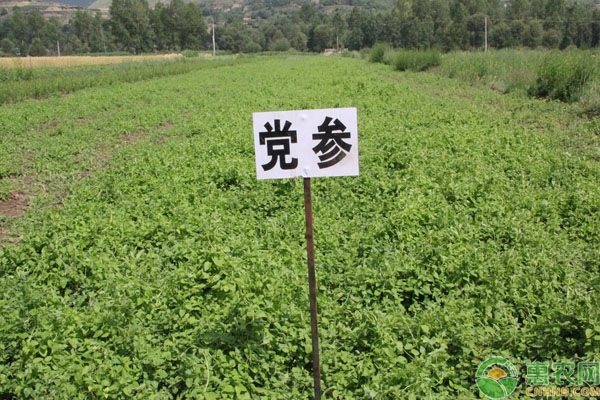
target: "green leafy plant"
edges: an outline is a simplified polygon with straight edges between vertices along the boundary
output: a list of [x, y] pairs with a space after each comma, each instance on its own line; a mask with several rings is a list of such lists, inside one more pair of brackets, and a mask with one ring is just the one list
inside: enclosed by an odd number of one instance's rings
[[537, 97], [546, 97], [566, 102], [574, 102], [580, 99], [583, 90], [587, 83], [591, 81], [598, 73], [598, 64], [583, 54], [570, 54], [566, 57], [562, 55], [554, 53], [546, 57], [538, 69], [538, 75], [535, 84], [530, 90], [530, 94]]
[[370, 62], [377, 63], [382, 63], [384, 59], [384, 56], [387, 51], [389, 51], [390, 47], [388, 44], [384, 43], [376, 43], [370, 51], [369, 60]]
[[[186, 73], [73, 89], [70, 95], [3, 105], [0, 111], [0, 192], [27, 189], [32, 201], [24, 217], [0, 220], [0, 397], [24, 399], [158, 398], [229, 399], [304, 399], [312, 395], [311, 350], [304, 240], [302, 180], [256, 181], [251, 116], [256, 111], [354, 106], [358, 108], [361, 175], [353, 178], [314, 179], [313, 190], [323, 391], [327, 399], [479, 399], [475, 374], [482, 361], [493, 356], [509, 359], [521, 372], [528, 361], [599, 360], [600, 335], [596, 296], [599, 289], [600, 199], [597, 124], [566, 104], [514, 96], [511, 100], [496, 92], [432, 74], [402, 74], [361, 59], [288, 54], [194, 64]], [[1, 239], [5, 229], [18, 234], [17, 245]], [[73, 70], [90, 79], [106, 70]]]
[[394, 61], [394, 68], [399, 71], [404, 71], [408, 70], [418, 72], [427, 70], [440, 64], [441, 57], [440, 52], [434, 49], [430, 49], [426, 50], [401, 50], [396, 53]]

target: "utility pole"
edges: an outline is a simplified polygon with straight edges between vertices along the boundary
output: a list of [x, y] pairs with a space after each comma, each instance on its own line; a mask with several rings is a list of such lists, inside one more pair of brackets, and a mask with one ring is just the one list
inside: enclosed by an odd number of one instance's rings
[[212, 40], [213, 50], [212, 54], [214, 58], [216, 55], [215, 37], [215, 26], [213, 22], [212, 24]]
[[61, 56], [60, 51], [60, 43], [57, 39], [57, 45], [58, 57], [59, 57]]
[[484, 52], [487, 53], [488, 49], [488, 18], [489, 17], [485, 16], [484, 23], [485, 30], [484, 45]]

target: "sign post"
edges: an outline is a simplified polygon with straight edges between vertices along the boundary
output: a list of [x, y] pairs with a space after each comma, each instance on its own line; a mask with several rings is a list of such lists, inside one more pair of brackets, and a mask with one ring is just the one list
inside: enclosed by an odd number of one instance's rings
[[303, 177], [304, 185], [307, 261], [308, 272], [313, 368], [315, 400], [321, 400], [320, 362], [318, 328], [317, 286], [316, 281], [311, 184], [311, 177], [354, 176], [359, 174], [357, 115], [356, 108], [263, 112], [253, 114], [253, 124], [257, 179], [274, 179]]

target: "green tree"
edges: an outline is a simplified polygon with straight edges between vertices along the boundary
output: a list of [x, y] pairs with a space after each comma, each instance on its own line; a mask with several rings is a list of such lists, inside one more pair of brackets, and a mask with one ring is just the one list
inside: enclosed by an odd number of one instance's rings
[[153, 48], [153, 34], [150, 23], [150, 14], [148, 4], [146, 0], [113, 0], [109, 9], [111, 20], [111, 31], [115, 39], [121, 47], [134, 53], [148, 51]]
[[522, 20], [527, 19], [530, 15], [530, 5], [529, 0], [513, 0], [508, 4], [507, 13], [507, 17], [512, 20]]
[[509, 47], [512, 42], [511, 30], [508, 24], [504, 22], [500, 22], [499, 24], [495, 24], [490, 31], [489, 39], [489, 43], [491, 46], [499, 49]]
[[345, 42], [350, 50], [357, 50], [361, 49], [364, 45], [364, 33], [362, 29], [363, 24], [364, 14], [362, 10], [358, 7], [354, 7], [351, 12], [347, 18], [348, 31], [346, 35]]
[[305, 51], [307, 48], [307, 37], [300, 28], [297, 24], [288, 23], [284, 26], [282, 31], [286, 39], [289, 41], [290, 47], [298, 51]]
[[36, 37], [32, 40], [31, 46], [30, 44], [28, 55], [33, 56], [45, 56], [46, 54], [46, 49], [42, 42], [40, 38]]
[[170, 44], [170, 34], [166, 23], [169, 19], [169, 13], [167, 8], [164, 3], [160, 2], [150, 11], [150, 16], [149, 16], [151, 28], [154, 34], [154, 43], [157, 49], [160, 50], [168, 49]]
[[444, 41], [445, 33], [451, 21], [450, 14], [449, 3], [445, 0], [433, 0], [431, 4], [431, 10], [430, 14], [434, 24], [433, 28], [434, 34], [433, 32], [434, 40], [435, 45], [440, 46]]
[[20, 47], [28, 42], [29, 29], [26, 17], [23, 13], [19, 7], [14, 7], [11, 17], [9, 19], [9, 36], [14, 40], [16, 45]]
[[485, 34], [485, 20], [486, 16], [479, 12], [468, 17], [467, 25], [470, 36], [470, 46], [474, 48], [480, 48], [484, 46]]
[[587, 9], [590, 9], [579, 4], [574, 4], [568, 8], [565, 17], [566, 17], [564, 31], [564, 36], [568, 38], [569, 42], [580, 48], [588, 48], [592, 46], [592, 25], [590, 22], [590, 14]]
[[458, 0], [454, 0], [450, 7], [450, 15], [452, 20], [446, 29], [445, 46], [446, 49], [465, 49], [469, 40], [469, 35], [467, 25], [468, 19], [467, 21], [468, 16], [467, 11], [463, 3]]
[[100, 11], [96, 11], [96, 12], [92, 20], [90, 34], [88, 38], [88, 43], [91, 52], [100, 52], [107, 51], [108, 49], [107, 43], [104, 30], [104, 23]]
[[27, 14], [26, 22], [28, 29], [28, 41], [31, 42], [34, 38], [41, 39], [42, 33], [44, 29], [46, 22], [43, 16], [39, 10], [33, 10]]
[[57, 17], [50, 17], [45, 25], [44, 31], [42, 35], [43, 39], [43, 43], [46, 48], [49, 49], [57, 50], [57, 43], [64, 43], [63, 25]]
[[283, 38], [283, 34], [282, 37], [274, 40], [270, 43], [269, 50], [274, 51], [278, 51], [280, 52], [289, 50], [291, 46], [289, 40], [284, 37]]
[[321, 52], [327, 48], [332, 48], [333, 46], [335, 34], [331, 26], [324, 24], [319, 24], [312, 29], [309, 35], [308, 46], [311, 51], [317, 52]]
[[559, 31], [555, 29], [549, 29], [544, 32], [542, 40], [543, 47], [544, 46], [548, 48], [558, 48], [558, 47], [561, 42], [562, 35], [561, 35], [560, 31]]
[[219, 29], [217, 32], [217, 42], [220, 49], [231, 51], [235, 53], [254, 52], [260, 51], [263, 47], [264, 39], [264, 35], [258, 30], [247, 27], [240, 22], [242, 21], [234, 21], [234, 22], [226, 25], [224, 29]]
[[541, 22], [534, 20], [529, 22], [525, 33], [522, 42], [524, 46], [531, 48], [535, 48], [541, 45], [544, 31]]
[[345, 35], [346, 27], [346, 22], [340, 13], [335, 13], [331, 20], [331, 25], [333, 29], [333, 32], [335, 36], [335, 44], [341, 48], [344, 48], [343, 39]]
[[266, 48], [270, 48], [273, 41], [280, 38], [283, 34], [275, 24], [273, 21], [269, 20], [262, 24], [259, 29], [262, 33], [264, 37]]
[[[70, 21], [69, 28], [70, 37], [69, 39], [73, 45], [71, 49], [78, 53], [90, 52], [89, 43], [93, 24], [92, 22], [93, 18], [89, 13], [83, 10], [78, 10]], [[73, 36], [78, 39], [75, 41], [71, 36]]]
[[183, 8], [178, 31], [179, 31], [179, 45], [181, 49], [199, 49], [204, 38], [207, 34], [207, 27], [201, 10], [198, 5], [191, 3], [187, 3]]
[[13, 41], [7, 38], [5, 38], [0, 41], [0, 49], [2, 50], [3, 54], [9, 55], [13, 55], [16, 53], [17, 49]]
[[597, 7], [593, 12], [592, 16], [591, 33], [591, 46], [594, 47], [599, 47], [600, 45], [600, 8]]

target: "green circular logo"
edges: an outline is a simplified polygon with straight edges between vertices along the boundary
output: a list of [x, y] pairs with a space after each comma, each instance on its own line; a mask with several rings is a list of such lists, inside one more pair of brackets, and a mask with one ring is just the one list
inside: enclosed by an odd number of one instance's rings
[[491, 399], [504, 399], [514, 392], [518, 382], [518, 372], [514, 365], [506, 359], [501, 357], [492, 357], [484, 361], [478, 368], [475, 376], [478, 387], [485, 396]]

